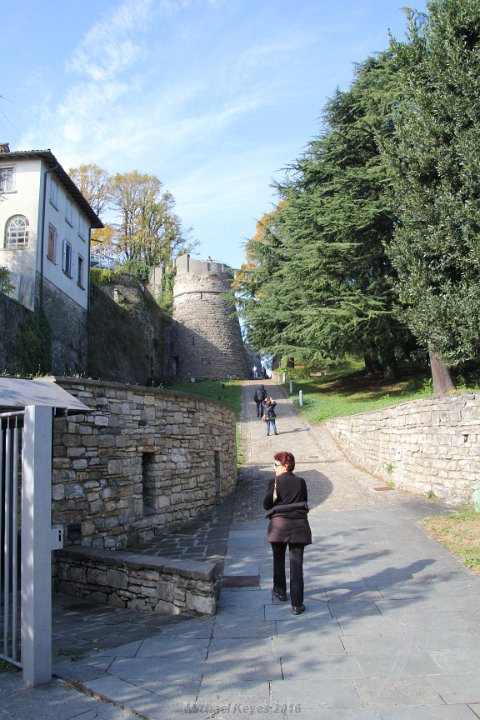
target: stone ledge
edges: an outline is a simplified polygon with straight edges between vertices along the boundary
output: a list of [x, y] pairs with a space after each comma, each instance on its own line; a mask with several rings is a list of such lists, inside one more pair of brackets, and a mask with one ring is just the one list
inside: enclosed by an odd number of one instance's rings
[[113, 565], [123, 565], [134, 568], [141, 567], [158, 571], [167, 574], [176, 574], [188, 578], [207, 581], [218, 576], [217, 564], [209, 561], [202, 562], [198, 561], [167, 558], [126, 551], [107, 550], [74, 546], [55, 551], [56, 557], [63, 554], [87, 558], [97, 558]]
[[77, 546], [54, 551], [54, 589], [71, 596], [89, 598], [101, 603], [123, 608], [169, 614], [195, 614], [211, 616], [215, 614], [220, 584], [220, 566], [213, 562], [166, 558], [125, 551], [115, 551], [81, 547]]

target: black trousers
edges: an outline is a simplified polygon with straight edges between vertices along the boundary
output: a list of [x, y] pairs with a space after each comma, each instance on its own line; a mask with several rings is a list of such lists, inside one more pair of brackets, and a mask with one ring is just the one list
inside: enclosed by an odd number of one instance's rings
[[284, 593], [286, 592], [286, 581], [285, 564], [287, 544], [289, 551], [290, 573], [290, 601], [292, 606], [299, 607], [303, 605], [304, 593], [303, 566], [304, 545], [297, 543], [291, 543], [271, 542], [273, 557], [273, 584], [274, 588]]
[[263, 405], [262, 401], [255, 401], [257, 406], [257, 417], [262, 417], [263, 413]]

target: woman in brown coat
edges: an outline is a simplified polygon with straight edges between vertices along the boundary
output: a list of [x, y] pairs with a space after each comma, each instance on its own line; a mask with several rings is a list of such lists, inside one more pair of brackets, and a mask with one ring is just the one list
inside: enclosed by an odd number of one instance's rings
[[283, 451], [274, 455], [275, 476], [268, 484], [263, 505], [270, 520], [268, 528], [268, 539], [271, 544], [273, 556], [273, 597], [287, 602], [286, 587], [285, 561], [287, 545], [289, 550], [290, 572], [290, 597], [293, 614], [298, 615], [304, 611], [303, 555], [305, 546], [312, 543], [311, 531], [308, 520], [308, 495], [305, 480], [293, 474], [295, 459], [291, 453]]

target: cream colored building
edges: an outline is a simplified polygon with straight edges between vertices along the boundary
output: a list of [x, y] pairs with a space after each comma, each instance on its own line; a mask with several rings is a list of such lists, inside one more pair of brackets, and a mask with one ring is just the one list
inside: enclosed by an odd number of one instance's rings
[[48, 282], [82, 308], [88, 308], [90, 236], [90, 229], [104, 227], [98, 217], [50, 150], [10, 152], [4, 144], [0, 149], [0, 227], [2, 234], [2, 241], [0, 245], [0, 267], [8, 268], [13, 286], [12, 297], [31, 310], [43, 303], [43, 285]]
[[102, 228], [103, 224], [92, 208], [50, 150], [30, 151], [10, 151], [9, 146], [3, 143], [0, 148], [0, 267], [7, 268], [12, 288], [9, 293], [12, 298], [31, 311], [42, 310], [50, 326], [52, 341], [52, 372], [60, 374], [84, 370], [88, 350], [87, 321], [89, 301], [90, 232], [92, 228]]

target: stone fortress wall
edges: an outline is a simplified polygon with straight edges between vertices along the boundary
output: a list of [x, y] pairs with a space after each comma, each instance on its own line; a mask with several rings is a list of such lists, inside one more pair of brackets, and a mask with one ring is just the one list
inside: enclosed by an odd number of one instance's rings
[[239, 322], [233, 305], [226, 296], [230, 289], [233, 273], [232, 269], [221, 263], [210, 261], [198, 261], [187, 254], [176, 258], [176, 275], [174, 287], [173, 314], [174, 325], [173, 334], [173, 359], [175, 367], [175, 375], [178, 380], [189, 381], [193, 380], [244, 379], [249, 377], [248, 361], [241, 334]]
[[[44, 283], [44, 309], [51, 331], [50, 365], [44, 369], [56, 375], [82, 374], [110, 381], [153, 386], [174, 381], [244, 379], [249, 377], [249, 362], [234, 305], [228, 297], [234, 270], [222, 263], [192, 259], [188, 254], [176, 259], [176, 277], [174, 283], [174, 306], [173, 319], [157, 305], [155, 298], [161, 279], [160, 269], [156, 268], [149, 288], [142, 287], [128, 275], [116, 277], [115, 282], [99, 287], [92, 283], [90, 289], [90, 303], [88, 313]], [[29, 346], [28, 326], [35, 318], [32, 312], [4, 294], [0, 294], [0, 316], [8, 317], [4, 333], [0, 335], [0, 370], [12, 373], [30, 374], [38, 372], [39, 362], [26, 351], [26, 359], [18, 353], [18, 343]]]

